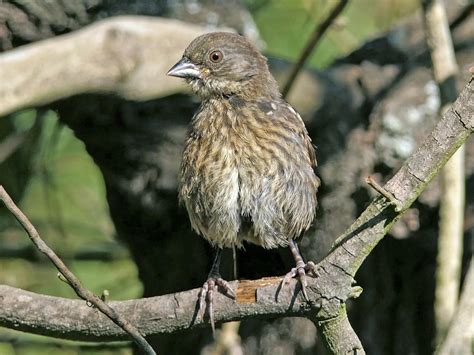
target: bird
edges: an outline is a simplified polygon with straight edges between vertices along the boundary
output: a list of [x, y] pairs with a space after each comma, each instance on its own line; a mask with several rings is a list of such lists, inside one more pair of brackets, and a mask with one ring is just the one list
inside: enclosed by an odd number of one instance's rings
[[269, 70], [266, 57], [262, 55], [256, 47], [240, 35], [228, 32], [212, 32], [197, 37], [189, 44], [180, 60], [166, 74], [184, 79], [201, 101], [200, 107], [192, 118], [184, 149], [179, 176], [179, 200], [187, 210], [192, 228], [215, 248], [216, 254], [209, 274], [199, 293], [199, 308], [207, 308], [213, 333], [215, 329], [213, 314], [214, 293], [220, 289], [232, 298], [236, 296], [228, 282], [220, 276], [219, 267], [223, 248], [242, 248], [245, 243], [252, 243], [267, 249], [289, 246], [296, 265], [285, 276], [282, 282], [285, 286], [294, 276], [299, 279], [303, 295], [308, 301], [306, 273], [315, 273], [315, 265], [312, 261], [304, 262], [295, 240], [301, 237], [311, 225], [316, 215], [318, 189], [321, 182], [315, 172], [317, 163], [315, 149], [302, 119], [295, 109], [283, 99], [276, 81]]

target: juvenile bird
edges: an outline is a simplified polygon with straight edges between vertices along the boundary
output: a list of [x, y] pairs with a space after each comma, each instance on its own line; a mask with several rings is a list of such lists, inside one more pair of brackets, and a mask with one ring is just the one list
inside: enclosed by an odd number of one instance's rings
[[310, 226], [314, 218], [317, 204], [316, 194], [320, 183], [314, 171], [316, 164], [315, 151], [301, 117], [289, 104], [282, 99], [276, 82], [269, 71], [266, 58], [244, 38], [236, 34], [220, 32], [198, 36], [186, 49], [182, 58], [169, 71], [167, 75], [184, 78], [194, 91], [202, 100], [199, 110], [193, 117], [181, 164], [179, 196], [187, 210], [193, 229], [217, 249], [213, 265], [200, 294], [200, 306], [202, 310], [206, 302], [213, 330], [213, 294], [220, 285], [230, 296], [234, 294], [229, 284], [220, 277], [219, 270], [221, 250], [226, 247], [241, 247], [244, 241], [256, 244], [265, 248], [289, 247], [297, 265], [284, 278], [283, 283], [287, 284], [295, 276], [299, 278], [303, 294], [307, 300], [305, 273], [314, 270], [314, 262], [304, 262], [294, 240], [302, 235]]

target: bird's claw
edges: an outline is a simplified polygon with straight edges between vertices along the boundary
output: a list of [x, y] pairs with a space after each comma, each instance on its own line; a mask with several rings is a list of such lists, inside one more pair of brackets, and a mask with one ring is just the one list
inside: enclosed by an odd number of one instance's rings
[[211, 276], [204, 283], [201, 289], [199, 296], [199, 310], [202, 311], [202, 316], [204, 319], [206, 308], [208, 313], [211, 326], [213, 334], [215, 334], [215, 327], [213, 307], [214, 294], [218, 289], [219, 287], [225, 291], [225, 294], [235, 299], [235, 294], [229, 283], [223, 279], [219, 276]]
[[310, 301], [309, 300], [306, 289], [307, 285], [306, 273], [312, 272], [316, 276], [316, 266], [314, 262], [310, 261], [306, 263], [300, 262], [286, 274], [282, 281], [282, 287], [283, 287], [289, 284], [292, 278], [298, 277], [303, 295], [306, 301]]

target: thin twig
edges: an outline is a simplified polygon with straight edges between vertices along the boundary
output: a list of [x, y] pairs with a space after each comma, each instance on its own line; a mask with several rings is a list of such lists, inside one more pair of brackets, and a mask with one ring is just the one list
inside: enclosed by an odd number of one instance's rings
[[[151, 346], [134, 326], [107, 304], [99, 297], [84, 287], [80, 281], [67, 267], [64, 263], [57, 255], [41, 238], [36, 229], [21, 210], [17, 206], [2, 186], [0, 184], [0, 198], [10, 212], [11, 212], [27, 233], [30, 239], [39, 250], [49, 258], [64, 278], [67, 284], [71, 286], [78, 296], [90, 304], [95, 306], [100, 311], [131, 336], [137, 345], [142, 349], [145, 354], [156, 355], [156, 353]], [[61, 281], [64, 279], [60, 277]]]
[[450, 24], [449, 26], [451, 31], [455, 30], [458, 26], [464, 22], [469, 16], [471, 16], [474, 11], [474, 2], [471, 1], [463, 8]]
[[287, 81], [282, 91], [282, 96], [286, 98], [291, 89], [296, 78], [302, 68], [310, 55], [325, 33], [337, 17], [342, 11], [348, 3], [348, 0], [340, 0], [339, 2], [333, 9], [325, 20], [317, 25], [314, 30], [312, 35], [301, 53], [298, 60], [294, 65]]
[[14, 153], [15, 153], [27, 138], [27, 132], [21, 132], [19, 133], [14, 133], [10, 135], [3, 139], [0, 143], [0, 164], [10, 157]]
[[396, 212], [400, 212], [401, 211], [401, 207], [399, 201], [388, 191], [380, 185], [374, 180], [372, 176], [368, 176], [366, 179], [366, 183], [370, 186], [380, 194], [386, 198], [391, 204], [395, 206], [395, 210]]

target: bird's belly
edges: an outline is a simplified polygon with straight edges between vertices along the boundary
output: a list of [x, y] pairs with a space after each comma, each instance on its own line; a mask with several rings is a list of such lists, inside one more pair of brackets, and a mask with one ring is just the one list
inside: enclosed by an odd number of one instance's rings
[[[289, 239], [297, 238], [309, 228], [315, 215], [316, 205], [315, 175], [310, 167], [301, 169], [290, 164], [284, 167], [268, 160], [260, 161], [254, 157], [251, 164], [242, 164], [239, 168], [239, 199], [241, 216], [250, 220], [250, 231], [242, 230], [241, 238], [268, 249], [287, 246]], [[255, 166], [259, 165], [264, 168], [259, 169]]]
[[180, 193], [183, 201], [188, 211], [193, 228], [214, 246], [222, 247], [241, 246], [242, 240], [238, 237], [241, 221], [239, 199], [239, 174], [235, 156], [230, 148], [224, 144], [216, 144], [212, 154], [199, 150], [194, 152], [199, 156], [194, 166], [190, 167], [191, 171], [184, 175]]
[[260, 174], [241, 168], [239, 176], [240, 177], [239, 194], [240, 210], [242, 218], [249, 221], [246, 228], [242, 228], [240, 237], [247, 241], [261, 246], [265, 248], [274, 248], [280, 246], [286, 246], [288, 242], [288, 236], [284, 231], [285, 227], [288, 223], [288, 215], [282, 215], [279, 210], [279, 194], [283, 193], [282, 189], [278, 193], [279, 185], [283, 182], [278, 182], [278, 176], [271, 174]]
[[231, 147], [221, 144], [215, 154], [203, 158], [204, 164], [194, 169], [195, 175], [191, 180], [188, 197], [183, 199], [187, 208], [193, 228], [212, 244], [221, 247], [241, 246], [244, 240], [268, 249], [288, 245], [288, 238], [295, 238], [308, 228], [314, 216], [316, 205], [315, 192], [308, 188], [308, 182], [312, 177], [300, 171], [280, 168], [277, 164], [273, 164], [250, 152], [243, 156], [242, 151], [237, 153]]

